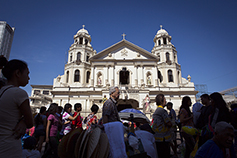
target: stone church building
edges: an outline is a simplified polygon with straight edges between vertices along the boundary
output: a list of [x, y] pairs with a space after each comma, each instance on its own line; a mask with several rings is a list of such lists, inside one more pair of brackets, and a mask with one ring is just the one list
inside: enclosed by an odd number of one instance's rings
[[[63, 106], [67, 103], [71, 103], [73, 105], [78, 102], [82, 104], [82, 116], [90, 113], [90, 108], [93, 103], [99, 105], [100, 109], [97, 117], [101, 117], [101, 113], [102, 105], [101, 101], [105, 94], [108, 99], [109, 97], [109, 87], [114, 86], [118, 86], [121, 92], [119, 101], [118, 102], [118, 109], [119, 111], [125, 108], [135, 108], [143, 111], [145, 102], [144, 99], [148, 95], [150, 99], [150, 110], [145, 112], [149, 118], [156, 108], [155, 101], [155, 96], [161, 92], [165, 95], [167, 102], [171, 101], [174, 105], [174, 109], [178, 109], [181, 104], [182, 97], [187, 95], [191, 97], [193, 103], [195, 103], [195, 95], [197, 92], [189, 75], [186, 79], [182, 77], [181, 68], [180, 64], [178, 62], [178, 54], [175, 47], [171, 42], [171, 37], [166, 30], [161, 27], [156, 34], [153, 40], [154, 46], [151, 52], [148, 51], [126, 40], [123, 33], [123, 39], [117, 43], [97, 53], [94, 49], [91, 44], [92, 39], [89, 33], [83, 26], [74, 36], [74, 42], [70, 47], [68, 53], [68, 59], [64, 69], [64, 74], [57, 76], [54, 80], [50, 94], [52, 101], [57, 103], [61, 106]], [[38, 86], [34, 85], [32, 91], [37, 90]], [[31, 99], [35, 99], [32, 95]]]

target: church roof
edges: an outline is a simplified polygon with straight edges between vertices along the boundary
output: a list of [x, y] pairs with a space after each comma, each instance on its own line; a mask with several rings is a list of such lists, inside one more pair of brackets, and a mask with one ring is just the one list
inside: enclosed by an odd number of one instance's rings
[[145, 56], [149, 57], [149, 59], [159, 60], [158, 59], [158, 57], [142, 48], [130, 42], [125, 39], [122, 40], [107, 48], [98, 53], [90, 58], [90, 60], [97, 59], [98, 59], [108, 54], [109, 54], [109, 53], [124, 47], [131, 49], [140, 54]]

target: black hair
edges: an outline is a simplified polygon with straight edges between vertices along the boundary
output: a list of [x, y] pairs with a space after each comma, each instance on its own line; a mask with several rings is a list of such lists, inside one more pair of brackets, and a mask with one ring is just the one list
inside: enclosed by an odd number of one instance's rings
[[171, 102], [169, 102], [165, 105], [167, 106], [171, 106], [171, 109], [173, 107], [173, 103]]
[[26, 63], [23, 61], [15, 59], [14, 59], [10, 61], [6, 63], [6, 64], [2, 70], [2, 73], [7, 80], [10, 80], [12, 77], [13, 73], [17, 70], [20, 70], [18, 71], [23, 72], [28, 67]]
[[53, 115], [57, 112], [58, 104], [56, 103], [51, 103], [49, 109], [48, 110], [49, 114], [53, 114]]
[[184, 96], [182, 100], [182, 105], [181, 105], [179, 113], [180, 113], [181, 109], [184, 108], [188, 113], [189, 118], [191, 116], [191, 112], [188, 104], [189, 100], [191, 103], [191, 98], [188, 96]]
[[37, 141], [36, 143], [36, 138], [29, 136], [31, 137], [27, 137], [24, 141], [23, 148], [26, 149], [32, 150], [35, 149], [36, 145]]
[[81, 108], [81, 103], [77, 103], [74, 105], [74, 109], [75, 111], [79, 108]]
[[203, 94], [199, 97], [202, 98], [202, 97], [207, 99], [210, 100], [210, 96], [207, 94]]
[[98, 105], [94, 104], [93, 104], [91, 108], [91, 111], [94, 112], [95, 115], [97, 113], [99, 109]]
[[34, 120], [35, 124], [35, 128], [36, 127], [39, 125], [44, 123], [40, 116], [42, 113], [46, 111], [46, 107], [43, 107], [43, 105], [40, 109], [40, 111], [36, 116]]
[[156, 105], [160, 105], [163, 104], [164, 100], [164, 95], [162, 94], [158, 94], [155, 99], [156, 101]]
[[64, 112], [67, 112], [68, 109], [72, 107], [73, 106], [69, 103], [66, 103], [64, 107]]
[[214, 102], [214, 106], [220, 109], [226, 107], [226, 103], [223, 98], [221, 94], [217, 92], [215, 92], [211, 94], [210, 97]]

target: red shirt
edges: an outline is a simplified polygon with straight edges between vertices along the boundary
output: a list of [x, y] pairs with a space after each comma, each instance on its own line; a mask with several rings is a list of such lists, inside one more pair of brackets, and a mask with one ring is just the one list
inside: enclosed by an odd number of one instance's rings
[[[82, 128], [82, 119], [80, 115], [79, 113], [79, 115], [73, 122], [72, 120], [72, 125], [75, 125], [76, 128]], [[74, 118], [77, 114], [77, 111], [76, 113], [75, 111], [73, 116]]]

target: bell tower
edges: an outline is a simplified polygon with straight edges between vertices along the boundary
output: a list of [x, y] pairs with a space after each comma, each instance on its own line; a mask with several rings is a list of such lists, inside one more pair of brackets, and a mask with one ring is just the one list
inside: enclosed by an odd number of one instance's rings
[[65, 83], [66, 83], [71, 86], [80, 86], [85, 87], [83, 86], [89, 85], [91, 72], [90, 63], [89, 58], [95, 54], [95, 52], [91, 44], [91, 37], [88, 32], [85, 28], [84, 24], [81, 29], [74, 36], [74, 41], [72, 45], [70, 47], [68, 53], [68, 60], [66, 65], [65, 66], [64, 75], [65, 73]]
[[159, 82], [162, 86], [163, 83], [164, 85], [171, 84], [176, 85], [181, 83], [181, 68], [179, 64], [178, 65], [177, 53], [176, 49], [172, 43], [171, 42], [171, 37], [166, 30], [163, 29], [162, 25], [160, 25], [160, 31], [159, 29], [153, 40], [154, 42], [154, 46], [152, 50], [152, 54], [156, 55], [158, 58], [158, 64], [157, 62], [158, 68], [158, 76]]

